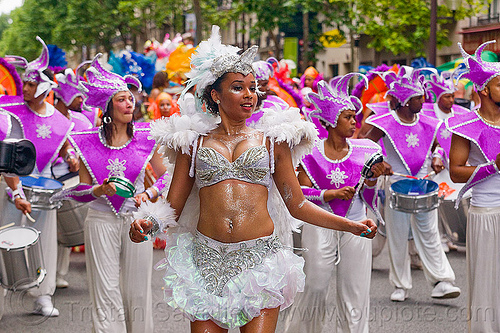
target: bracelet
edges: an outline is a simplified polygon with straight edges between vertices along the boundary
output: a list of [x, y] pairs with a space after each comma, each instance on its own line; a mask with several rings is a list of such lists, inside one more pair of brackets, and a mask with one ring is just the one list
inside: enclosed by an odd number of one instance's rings
[[366, 180], [371, 181], [376, 181], [379, 179], [377, 178], [366, 178]]
[[146, 216], [144, 219], [149, 221], [152, 222], [153, 226], [152, 227], [147, 233], [147, 235], [150, 235], [150, 238], [151, 240], [156, 237], [156, 236], [160, 230], [160, 224], [158, 220], [153, 216], [149, 215], [150, 216]]
[[147, 189], [143, 192], [146, 193], [149, 199], [152, 200], [154, 197], [154, 195], [150, 188]]

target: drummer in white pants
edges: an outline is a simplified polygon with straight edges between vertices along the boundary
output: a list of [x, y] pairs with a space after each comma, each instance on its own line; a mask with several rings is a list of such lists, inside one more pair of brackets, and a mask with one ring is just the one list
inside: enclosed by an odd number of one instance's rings
[[[8, 113], [0, 110], [0, 140], [11, 139], [22, 139], [22, 133], [20, 125], [17, 120]], [[31, 204], [23, 197], [19, 188], [19, 177], [12, 175], [7, 175], [0, 173], [0, 178], [5, 179], [6, 185], [10, 188], [10, 192], [14, 200], [15, 205], [17, 209], [24, 213], [31, 213]], [[2, 318], [4, 311], [4, 295], [5, 291], [0, 284], [0, 319]], [[0, 186], [0, 211], [3, 211], [3, 202], [5, 194], [4, 190], [5, 186]], [[0, 221], [0, 225], [5, 224]]]
[[[148, 123], [133, 124], [134, 99], [126, 84], [132, 84], [140, 88], [140, 83], [135, 77], [129, 76], [122, 77], [109, 72], [100, 66], [97, 55], [88, 71], [94, 75], [88, 75], [88, 81], [83, 83], [87, 89], [85, 104], [105, 110], [102, 127], [71, 134], [70, 139], [84, 165], [80, 170], [80, 184], [72, 188], [64, 190], [56, 196], [63, 198], [71, 198], [81, 202], [89, 202], [89, 209], [85, 222], [85, 254], [90, 297], [92, 304], [92, 323], [94, 332], [119, 333], [129, 332], [148, 333], [153, 332], [153, 318], [151, 280], [152, 275], [153, 245], [149, 242], [138, 244], [132, 242], [128, 236], [129, 226], [133, 220], [132, 214], [142, 202], [158, 197], [166, 186], [167, 176], [161, 157], [156, 151], [157, 143], [149, 135], [150, 129]], [[159, 178], [148, 190], [144, 189], [145, 169], [149, 161]]]
[[[306, 277], [304, 292], [298, 293], [291, 308], [286, 312], [285, 325], [285, 333], [321, 333], [330, 311], [338, 332], [368, 332], [372, 253], [371, 240], [344, 232], [327, 229], [305, 223], [302, 229], [301, 245], [306, 249], [303, 253], [305, 264], [304, 270]], [[304, 157], [300, 163], [298, 178], [306, 198], [326, 210], [355, 221], [366, 220], [366, 207], [364, 201], [371, 202], [376, 198], [376, 178], [366, 180], [360, 176], [367, 157], [380, 152], [381, 147], [367, 139], [347, 139], [355, 133], [355, 113], [361, 110], [361, 102], [354, 105], [349, 95], [347, 82], [354, 74], [348, 74], [341, 79], [345, 83], [333, 91], [324, 83], [318, 83], [318, 89], [322, 92], [321, 97], [313, 93], [308, 96], [317, 108], [313, 116], [318, 117], [328, 132], [328, 138], [317, 143], [311, 154]], [[332, 311], [326, 305], [331, 278], [336, 276], [336, 304]], [[384, 170], [383, 163], [377, 163], [372, 168], [374, 177], [378, 177]], [[360, 192], [355, 189], [356, 184], [360, 186]], [[342, 99], [336, 95], [347, 96]]]
[[491, 41], [482, 44], [473, 55], [468, 55], [458, 43], [466, 65], [464, 77], [473, 82], [480, 98], [480, 107], [477, 111], [451, 118], [446, 120], [446, 128], [453, 133], [450, 157], [450, 171], [452, 179], [457, 182], [466, 182], [464, 188], [460, 192], [457, 199], [458, 203], [465, 192], [472, 187], [472, 193], [467, 224], [466, 238], [468, 294], [468, 313], [467, 318], [469, 332], [477, 333], [488, 332], [500, 332], [500, 190], [500, 76], [500, 62], [484, 63], [481, 58], [481, 54], [487, 44], [495, 42]]
[[[425, 90], [428, 103], [424, 103], [421, 112], [424, 114], [442, 121], [451, 117], [460, 115], [471, 112], [470, 110], [458, 105], [454, 104], [454, 92], [458, 89], [453, 82], [453, 78], [432, 73], [429, 78], [424, 83]], [[439, 157], [443, 161], [445, 168], [433, 180], [439, 184], [443, 182], [458, 192], [463, 186], [452, 182], [449, 173], [449, 159], [452, 135], [446, 128], [443, 121], [438, 129], [437, 140], [440, 146], [435, 149], [433, 153], [433, 157]], [[440, 217], [439, 224], [443, 249], [447, 252], [451, 249], [456, 249], [456, 246], [446, 238], [445, 225], [445, 221]]]
[[[440, 123], [437, 119], [431, 118], [419, 113], [422, 107], [424, 90], [418, 78], [418, 72], [410, 68], [402, 67], [398, 75], [388, 71], [382, 78], [390, 88], [387, 93], [393, 97], [392, 107], [396, 108], [380, 115], [371, 116], [365, 121], [374, 127], [367, 133], [367, 137], [376, 142], [382, 138], [386, 149], [387, 175], [395, 172], [416, 177], [422, 177], [430, 172], [429, 163], [433, 146], [436, 146], [436, 133]], [[408, 296], [408, 290], [412, 288], [412, 283], [407, 239], [411, 225], [413, 238], [422, 262], [425, 278], [434, 287], [430, 295], [435, 298], [451, 298], [460, 296], [460, 289], [454, 286], [455, 275], [441, 246], [437, 220], [437, 208], [429, 212], [415, 213], [407, 213], [394, 210], [389, 205], [390, 192], [387, 187], [399, 179], [393, 176], [387, 185], [386, 192], [385, 217], [390, 263], [390, 272], [389, 279], [396, 289], [391, 295], [391, 301], [404, 301]], [[444, 168], [442, 160], [436, 157], [432, 159], [432, 169], [438, 173]]]
[[[9, 56], [9, 60], [14, 60], [14, 64], [22, 67], [26, 70], [23, 75], [23, 96], [0, 96], [0, 107], [9, 112], [19, 121], [22, 127], [23, 136], [34, 144], [37, 153], [35, 168], [32, 175], [51, 178], [50, 166], [58, 156], [62, 156], [69, 164], [72, 171], [77, 171], [79, 167], [78, 160], [69, 151], [70, 146], [67, 137], [73, 126], [69, 120], [55, 110], [53, 106], [43, 100], [55, 85], [44, 72], [48, 68], [49, 58], [48, 49], [43, 41], [38, 37], [43, 47], [40, 57], [29, 63], [23, 57]], [[2, 219], [3, 223], [15, 222], [19, 225], [28, 223], [40, 232], [40, 242], [47, 274], [38, 288], [31, 288], [28, 293], [36, 298], [33, 314], [46, 316], [59, 316], [59, 311], [53, 306], [52, 297], [55, 290], [57, 246], [56, 210], [34, 210], [31, 215], [37, 221], [34, 223], [26, 222], [26, 217], [9, 202], [4, 204]]]
[[[74, 124], [73, 132], [77, 132], [89, 129], [93, 127], [93, 123], [82, 113], [82, 106], [84, 95], [80, 90], [76, 76], [72, 69], [68, 68], [62, 73], [56, 74], [58, 86], [53, 89], [56, 98], [54, 102], [56, 109], [60, 112]], [[56, 288], [66, 288], [70, 284], [64, 279], [69, 270], [71, 247], [59, 245], [58, 250], [56, 286]], [[69, 174], [69, 165], [59, 158], [53, 168], [53, 173], [56, 179]], [[82, 63], [75, 72], [77, 72], [81, 65], [86, 63]], [[78, 184], [78, 179], [76, 183], [72, 185]], [[76, 174], [75, 178], [79, 177]]]

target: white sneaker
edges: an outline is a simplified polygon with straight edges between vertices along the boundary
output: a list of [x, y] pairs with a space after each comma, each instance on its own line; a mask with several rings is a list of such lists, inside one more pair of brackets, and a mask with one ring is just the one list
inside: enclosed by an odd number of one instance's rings
[[47, 295], [42, 295], [44, 296], [39, 296], [35, 302], [34, 307], [33, 314], [40, 315], [47, 317], [55, 317], [59, 316], [59, 311], [53, 305], [51, 299], [51, 297]]
[[408, 291], [404, 289], [400, 288], [396, 288], [394, 292], [392, 293], [390, 297], [391, 301], [399, 302], [403, 302], [408, 296]]
[[439, 298], [443, 299], [450, 298], [455, 298], [459, 296], [461, 292], [460, 288], [457, 287], [446, 281], [442, 281], [437, 284], [436, 285], [432, 291], [431, 296], [433, 298]]
[[67, 288], [69, 285], [69, 284], [66, 280], [61, 277], [57, 277], [56, 280], [56, 288], [63, 289], [63, 288]]

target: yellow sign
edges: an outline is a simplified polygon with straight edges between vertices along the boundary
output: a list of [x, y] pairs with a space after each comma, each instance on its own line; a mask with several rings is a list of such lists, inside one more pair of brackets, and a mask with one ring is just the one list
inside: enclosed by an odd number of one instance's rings
[[319, 40], [323, 45], [324, 47], [329, 48], [336, 48], [341, 46], [345, 44], [346, 40], [344, 36], [342, 35], [338, 29], [334, 29], [324, 33], [319, 39]]

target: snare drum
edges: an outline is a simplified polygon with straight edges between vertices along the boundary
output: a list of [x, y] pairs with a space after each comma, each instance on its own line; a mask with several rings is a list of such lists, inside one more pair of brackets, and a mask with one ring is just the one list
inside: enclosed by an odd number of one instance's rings
[[438, 195], [439, 187], [436, 182], [426, 179], [405, 179], [394, 182], [390, 187], [390, 207], [395, 210], [410, 213], [414, 213], [427, 212], [437, 208], [439, 205], [439, 199]]
[[38, 286], [43, 280], [46, 274], [39, 239], [39, 231], [30, 227], [25, 227], [13, 226], [0, 231], [0, 259], [1, 283], [5, 288], [13, 290], [22, 290]]
[[[439, 208], [439, 218], [441, 221], [447, 238], [454, 244], [460, 246], [466, 246], [466, 231], [467, 219], [471, 196], [469, 191], [464, 195], [460, 201], [458, 209], [454, 208], [461, 186], [457, 186], [454, 192], [448, 196], [442, 198]], [[465, 184], [458, 184], [463, 186]], [[452, 185], [458, 185], [457, 183]], [[449, 186], [453, 188], [455, 186]]]
[[[57, 208], [63, 204], [60, 202], [51, 202], [50, 197], [56, 193], [62, 190], [63, 184], [56, 180], [48, 178], [36, 176], [27, 176], [18, 178], [22, 181], [22, 187], [27, 199], [31, 204], [32, 209], [49, 210]], [[9, 200], [12, 202], [12, 199]]]
[[439, 184], [440, 188], [446, 189], [446, 191], [441, 191], [440, 205], [438, 211], [438, 216], [446, 236], [452, 243], [458, 246], [466, 246], [466, 231], [467, 219], [471, 196], [471, 190], [467, 191], [461, 200], [458, 209], [454, 208], [458, 195], [458, 194], [465, 184], [459, 184], [452, 182], [448, 172], [444, 171], [435, 176], [434, 180]]
[[[67, 247], [79, 246], [84, 244], [84, 224], [88, 210], [88, 203], [83, 203], [71, 200], [64, 200], [62, 206], [57, 211], [57, 238], [60, 245]], [[63, 183], [65, 188], [71, 187], [78, 184], [79, 177], [75, 177], [67, 180]]]

